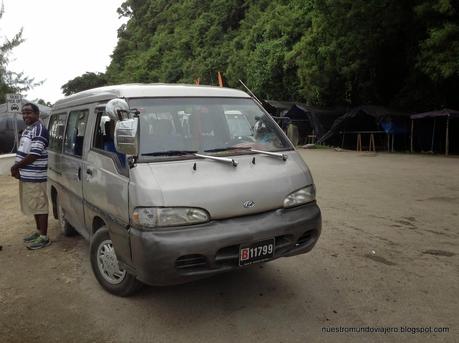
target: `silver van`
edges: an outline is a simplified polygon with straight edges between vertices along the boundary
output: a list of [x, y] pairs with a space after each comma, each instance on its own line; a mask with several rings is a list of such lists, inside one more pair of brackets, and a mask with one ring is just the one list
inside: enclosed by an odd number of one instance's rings
[[122, 296], [130, 295], [143, 283], [154, 285], [177, 284], [279, 258], [308, 252], [316, 243], [321, 231], [321, 214], [315, 200], [315, 187], [309, 170], [284, 133], [257, 101], [244, 92], [236, 89], [203, 86], [156, 84], [129, 84], [87, 90], [60, 100], [54, 105], [49, 123], [49, 152], [48, 189], [55, 217], [65, 235], [80, 234], [90, 242], [90, 261], [97, 280], [109, 292]]

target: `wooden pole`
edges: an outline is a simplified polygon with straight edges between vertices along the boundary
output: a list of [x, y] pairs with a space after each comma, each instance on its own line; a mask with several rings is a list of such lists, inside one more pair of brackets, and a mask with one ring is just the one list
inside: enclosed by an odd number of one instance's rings
[[217, 73], [217, 74], [219, 86], [222, 87], [223, 87], [223, 80], [220, 72]]
[[371, 151], [375, 152], [375, 144], [374, 137], [373, 133], [370, 134], [369, 147], [369, 151]]
[[445, 155], [448, 156], [449, 152], [449, 116], [447, 116], [446, 129], [446, 134], [445, 151]]
[[356, 149], [358, 151], [362, 151], [362, 144], [361, 139], [361, 135], [360, 132], [357, 136], [357, 140]]
[[413, 141], [414, 125], [414, 121], [412, 118], [411, 123], [411, 133], [410, 148], [410, 152], [413, 153]]
[[431, 151], [432, 154], [434, 152], [433, 147], [434, 149], [434, 142], [435, 134], [436, 122], [436, 118], [434, 118], [434, 121], [432, 133]]
[[13, 120], [14, 136], [15, 140], [13, 148], [14, 149], [10, 152], [14, 152], [15, 147], [17, 152], [18, 149], [19, 147], [19, 135], [17, 121], [17, 114], [15, 113], [13, 113]]

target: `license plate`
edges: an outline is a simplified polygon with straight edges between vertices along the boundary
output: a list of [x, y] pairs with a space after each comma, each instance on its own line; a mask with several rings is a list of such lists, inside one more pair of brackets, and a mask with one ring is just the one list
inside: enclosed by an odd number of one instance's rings
[[271, 239], [263, 241], [257, 242], [247, 247], [241, 247], [239, 255], [239, 266], [247, 265], [264, 261], [268, 260], [274, 257], [274, 249], [275, 243], [274, 239]]

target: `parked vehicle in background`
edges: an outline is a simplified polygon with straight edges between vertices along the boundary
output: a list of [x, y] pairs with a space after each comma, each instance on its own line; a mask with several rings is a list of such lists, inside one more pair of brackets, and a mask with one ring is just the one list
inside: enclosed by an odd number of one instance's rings
[[55, 214], [65, 235], [77, 232], [90, 241], [90, 256], [92, 268], [100, 284], [111, 293], [123, 296], [133, 293], [142, 283], [154, 285], [166, 285], [186, 282], [253, 264], [308, 252], [316, 243], [321, 231], [321, 214], [315, 200], [315, 187], [308, 168], [282, 131], [272, 119], [248, 94], [234, 89], [185, 85], [136, 85], [132, 84], [98, 88], [82, 92], [56, 102], [49, 123], [49, 192]]
[[[15, 137], [15, 121], [16, 119], [18, 133], [18, 137], [20, 137], [22, 132], [26, 126], [24, 122], [20, 113], [16, 114], [10, 113], [7, 104], [0, 104], [0, 154], [14, 153], [16, 152]], [[48, 124], [48, 120], [49, 112], [50, 108], [46, 106], [38, 105], [40, 112], [40, 120], [46, 125]], [[10, 109], [19, 110], [20, 108], [18, 104], [14, 104], [15, 107]], [[23, 99], [21, 104], [25, 104], [29, 100]]]
[[[13, 114], [8, 114], [0, 117], [0, 154], [13, 153], [16, 151], [15, 140], [15, 128], [14, 121], [15, 119]], [[20, 115], [17, 115], [16, 117], [18, 132], [23, 132], [21, 131], [25, 128], [25, 124]]]

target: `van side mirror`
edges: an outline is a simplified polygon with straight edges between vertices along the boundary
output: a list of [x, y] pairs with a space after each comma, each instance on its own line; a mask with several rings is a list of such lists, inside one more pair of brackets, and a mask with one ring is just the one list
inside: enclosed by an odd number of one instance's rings
[[137, 135], [139, 118], [133, 118], [116, 122], [114, 138], [114, 142], [116, 150], [127, 155], [131, 155], [136, 156], [138, 155], [138, 133]]
[[115, 120], [115, 121], [128, 119], [130, 111], [128, 103], [124, 99], [116, 98], [111, 100], [106, 104], [105, 108], [105, 112], [109, 115], [110, 119]]

